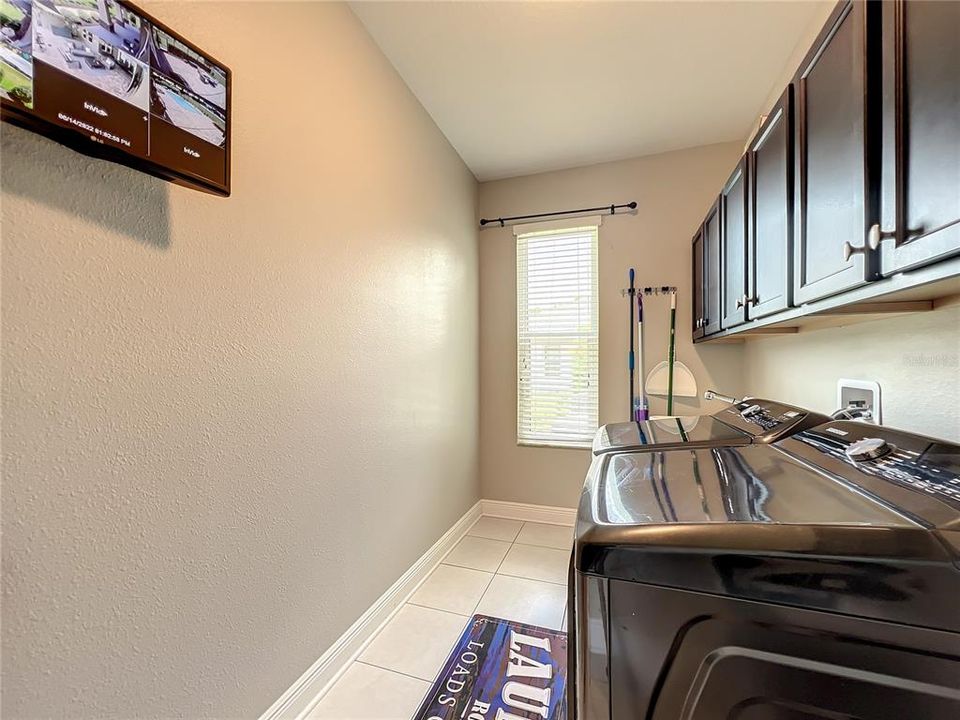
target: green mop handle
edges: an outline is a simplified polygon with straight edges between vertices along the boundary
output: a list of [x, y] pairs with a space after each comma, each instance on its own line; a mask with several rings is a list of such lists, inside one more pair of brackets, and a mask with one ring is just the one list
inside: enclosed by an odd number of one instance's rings
[[670, 336], [669, 340], [668, 363], [668, 382], [667, 405], [667, 416], [673, 415], [673, 387], [674, 373], [675, 351], [675, 332], [676, 310], [676, 294], [671, 292]]

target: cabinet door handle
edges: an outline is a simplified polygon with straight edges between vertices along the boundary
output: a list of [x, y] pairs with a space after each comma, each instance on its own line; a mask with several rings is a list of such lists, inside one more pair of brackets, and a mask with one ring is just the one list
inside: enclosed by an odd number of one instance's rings
[[868, 249], [872, 251], [878, 249], [882, 239], [895, 237], [895, 232], [891, 231], [882, 231], [877, 223], [870, 227], [867, 236], [866, 241], [863, 246], [855, 247], [848, 241], [844, 243], [843, 250], [844, 262], [849, 261], [854, 254], [862, 254], [866, 255]]
[[855, 254], [862, 254], [866, 255], [868, 247], [866, 243], [862, 246], [855, 247], [848, 241], [846, 241], [843, 246], [843, 257], [845, 262], [848, 262]]
[[869, 228], [867, 239], [867, 244], [871, 249], [875, 250], [879, 247], [882, 240], [890, 238], [895, 238], [897, 232], [893, 231], [885, 231], [881, 229], [879, 224], [874, 224]]
[[747, 298], [744, 294], [741, 298], [737, 299], [736, 304], [736, 309], [743, 309], [747, 303]]

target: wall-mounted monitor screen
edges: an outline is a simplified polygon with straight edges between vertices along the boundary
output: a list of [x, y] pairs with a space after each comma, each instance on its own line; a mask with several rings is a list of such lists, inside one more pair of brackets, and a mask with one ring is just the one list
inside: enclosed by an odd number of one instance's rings
[[0, 103], [3, 119], [47, 135], [84, 153], [113, 160], [184, 185], [223, 195], [230, 192], [230, 70], [126, 0], [0, 0]]

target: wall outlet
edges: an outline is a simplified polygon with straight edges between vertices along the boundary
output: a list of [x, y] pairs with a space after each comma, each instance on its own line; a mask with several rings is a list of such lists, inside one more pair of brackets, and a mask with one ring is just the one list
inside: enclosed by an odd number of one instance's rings
[[870, 421], [878, 425], [882, 424], [881, 403], [881, 395], [879, 383], [872, 381], [840, 378], [837, 383], [837, 409], [841, 410], [853, 406], [869, 410], [870, 414]]

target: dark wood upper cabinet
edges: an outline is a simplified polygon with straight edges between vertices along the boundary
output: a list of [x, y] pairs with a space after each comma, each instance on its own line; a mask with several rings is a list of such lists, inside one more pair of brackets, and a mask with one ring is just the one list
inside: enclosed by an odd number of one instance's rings
[[960, 252], [960, 1], [939, 2], [894, 0], [883, 3], [883, 128], [882, 203], [881, 222], [871, 229], [870, 239], [881, 246], [881, 273], [888, 275], [937, 261]]
[[847, 1], [838, 5], [802, 63], [794, 81], [797, 94], [794, 293], [796, 303], [806, 303], [855, 287], [876, 276], [878, 270], [877, 253], [866, 247], [867, 232], [877, 216], [879, 201], [878, 163], [879, 133], [870, 128], [871, 104], [879, 100], [872, 66], [879, 60], [874, 35], [878, 34], [880, 2]]
[[704, 260], [705, 264], [704, 301], [705, 312], [704, 325], [704, 335], [708, 335], [718, 332], [722, 329], [721, 306], [721, 223], [720, 200], [719, 197], [709, 211], [703, 223]]
[[700, 341], [739, 332], [765, 332], [807, 315], [834, 313], [847, 306], [896, 305], [900, 299], [918, 299], [914, 289], [924, 286], [923, 298], [955, 293], [955, 279], [960, 278], [960, 0], [840, 0], [800, 65], [792, 81], [759, 128], [694, 239], [694, 339]]
[[704, 291], [705, 287], [703, 230], [702, 225], [693, 237], [692, 242], [692, 317], [693, 339], [703, 338], [706, 312], [704, 302]]
[[751, 319], [763, 317], [791, 306], [792, 286], [793, 213], [793, 86], [789, 85], [769, 114], [750, 143], [748, 154], [748, 168], [750, 195], [748, 228], [747, 285], [748, 314]]
[[722, 189], [720, 197], [722, 275], [721, 280], [721, 292], [722, 328], [727, 329], [744, 323], [747, 318], [747, 229], [748, 207], [748, 180], [747, 159], [744, 155]]

